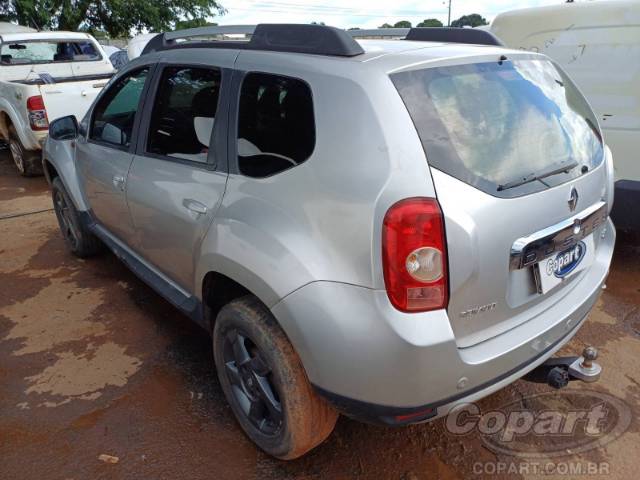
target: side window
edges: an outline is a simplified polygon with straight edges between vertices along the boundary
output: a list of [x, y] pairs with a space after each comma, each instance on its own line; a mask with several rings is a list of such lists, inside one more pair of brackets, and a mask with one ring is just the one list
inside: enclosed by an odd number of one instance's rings
[[167, 67], [163, 72], [158, 89], [150, 123], [146, 151], [149, 153], [200, 162], [206, 162], [215, 119], [220, 89], [221, 73], [218, 69], [187, 67]]
[[120, 147], [129, 147], [131, 139], [136, 112], [138, 108], [140, 98], [148, 73], [148, 67], [131, 73], [121, 78], [109, 88], [98, 102], [94, 110], [92, 123], [90, 129], [90, 139]]
[[309, 86], [303, 81], [288, 77], [262, 73], [248, 73], [245, 78], [242, 85], [239, 104], [237, 148], [239, 169], [242, 174], [253, 177], [263, 177], [275, 174], [304, 162], [311, 156], [315, 145], [315, 128], [312, 95]]

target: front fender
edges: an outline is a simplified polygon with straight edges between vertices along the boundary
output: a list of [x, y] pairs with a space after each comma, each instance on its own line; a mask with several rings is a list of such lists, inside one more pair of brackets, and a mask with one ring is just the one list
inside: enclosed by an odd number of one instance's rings
[[[45, 143], [43, 153], [43, 161], [51, 164], [55, 169], [62, 181], [75, 206], [78, 211], [88, 211], [89, 207], [83, 196], [75, 161], [75, 140], [54, 140], [48, 137]], [[51, 181], [46, 164], [45, 165], [45, 173], [49, 182]]]

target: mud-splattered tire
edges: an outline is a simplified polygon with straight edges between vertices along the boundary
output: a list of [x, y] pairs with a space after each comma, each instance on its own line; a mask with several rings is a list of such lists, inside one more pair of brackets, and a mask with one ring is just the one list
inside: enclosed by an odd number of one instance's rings
[[317, 394], [309, 382], [300, 360], [286, 336], [269, 311], [256, 297], [249, 295], [233, 301], [221, 309], [216, 320], [213, 335], [213, 341], [216, 369], [225, 395], [238, 421], [245, 432], [261, 449], [273, 456], [282, 459], [294, 459], [314, 448], [327, 438], [334, 429], [338, 413]]
[[27, 150], [22, 144], [13, 125], [9, 126], [9, 142], [8, 142], [10, 153], [19, 174], [26, 177], [37, 176], [43, 174], [43, 169], [40, 152]]
[[92, 256], [100, 250], [101, 244], [98, 238], [93, 235], [81, 221], [78, 213], [60, 178], [57, 177], [52, 180], [52, 196], [54, 208], [61, 232], [66, 243], [70, 251], [75, 255], [81, 258]]

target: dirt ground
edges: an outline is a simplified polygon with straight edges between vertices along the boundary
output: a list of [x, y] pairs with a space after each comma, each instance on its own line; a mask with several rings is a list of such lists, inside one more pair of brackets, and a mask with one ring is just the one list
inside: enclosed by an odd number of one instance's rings
[[[0, 479], [203, 479], [207, 478], [386, 479], [469, 478], [481, 462], [526, 463], [524, 459], [491, 451], [477, 433], [458, 437], [447, 432], [444, 421], [395, 429], [373, 427], [341, 417], [331, 438], [299, 461], [280, 462], [262, 453], [243, 435], [225, 401], [212, 367], [212, 352], [208, 337], [133, 275], [110, 253], [85, 261], [73, 257], [64, 249], [44, 178], [19, 179], [4, 152], [0, 150]], [[606, 470], [598, 472], [607, 478], [636, 478], [640, 465], [640, 437], [638, 419], [640, 408], [640, 248], [636, 240], [619, 237], [616, 256], [608, 284], [587, 323], [563, 352], [573, 354], [588, 344], [599, 347], [604, 373], [600, 381], [590, 386], [574, 381], [569, 388], [602, 391], [622, 400], [632, 411], [631, 423], [621, 436], [605, 446], [576, 455], [570, 452], [552, 461], [606, 464]], [[550, 386], [519, 381], [480, 402], [483, 411], [541, 392], [551, 392]], [[536, 474], [520, 470], [495, 477], [525, 478]], [[118, 457], [117, 464], [99, 460], [101, 454]]]

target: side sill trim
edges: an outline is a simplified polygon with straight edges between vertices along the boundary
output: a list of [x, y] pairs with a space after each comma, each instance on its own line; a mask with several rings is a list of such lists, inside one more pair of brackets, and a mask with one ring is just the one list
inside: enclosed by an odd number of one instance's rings
[[188, 294], [175, 286], [153, 270], [117, 241], [102, 227], [95, 222], [90, 212], [80, 211], [80, 219], [131, 271], [138, 277], [174, 306], [180, 310], [196, 323], [207, 330], [210, 330], [204, 318], [201, 302], [194, 296]]

